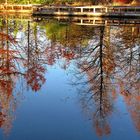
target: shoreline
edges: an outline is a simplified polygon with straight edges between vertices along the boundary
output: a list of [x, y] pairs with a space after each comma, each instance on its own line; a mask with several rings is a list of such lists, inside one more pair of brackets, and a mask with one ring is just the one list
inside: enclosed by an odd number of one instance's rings
[[65, 16], [90, 17], [127, 17], [135, 17], [140, 18], [140, 6], [130, 6], [126, 5], [120, 6], [51, 6], [33, 5], [0, 5], [0, 14], [29, 14], [35, 16]]

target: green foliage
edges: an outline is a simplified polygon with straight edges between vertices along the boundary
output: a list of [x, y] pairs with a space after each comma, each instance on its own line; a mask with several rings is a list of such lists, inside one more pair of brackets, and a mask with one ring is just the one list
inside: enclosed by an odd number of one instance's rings
[[[42, 4], [40, 3], [45, 3], [47, 1], [45, 0], [7, 0], [7, 2], [7, 3], [14, 4], [12, 3], [21, 4], [28, 4], [32, 3], [32, 4], [36, 3], [40, 4], [38, 3]], [[0, 3], [5, 3], [6, 1], [6, 0], [1, 0]], [[51, 0], [47, 0], [49, 1]]]
[[[57, 3], [61, 3], [74, 2], [85, 2], [83, 3], [88, 2], [92, 2], [95, 0], [7, 0], [7, 2], [7, 3], [11, 3], [12, 5], [12, 3], [21, 4], [30, 4], [28, 3], [33, 4], [43, 4], [44, 3], [49, 4], [53, 3], [53, 4]], [[0, 3], [5, 3], [6, 1], [6, 0], [0, 0]]]
[[54, 35], [56, 35], [55, 38], [55, 40], [59, 40], [59, 41], [63, 39], [65, 35], [64, 33], [66, 29], [67, 25], [61, 24], [56, 23], [58, 22], [50, 22], [52, 23], [47, 23], [46, 27], [46, 31], [48, 38], [54, 40]]
[[92, 37], [94, 33], [94, 31], [92, 27], [90, 28], [91, 27], [86, 28], [85, 26], [79, 26], [72, 24], [64, 24], [63, 22], [63, 24], [56, 21], [52, 21], [48, 23], [42, 23], [44, 28], [46, 31], [46, 35], [48, 38], [49, 39], [53, 42], [58, 42], [64, 46], [75, 47], [79, 44], [77, 43], [80, 42], [80, 43], [83, 47], [87, 46], [87, 45], [89, 41]]

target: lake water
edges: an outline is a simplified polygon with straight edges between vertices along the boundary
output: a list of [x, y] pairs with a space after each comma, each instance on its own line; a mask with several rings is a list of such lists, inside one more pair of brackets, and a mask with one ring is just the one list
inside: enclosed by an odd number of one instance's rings
[[[75, 20], [71, 18], [55, 19], [49, 18], [37, 19], [11, 16], [1, 16], [0, 21], [0, 140], [96, 140], [100, 139], [105, 140], [140, 140], [140, 19], [121, 20], [115, 19], [113, 20], [107, 19], [103, 22], [96, 20], [97, 24], [92, 25], [93, 19]], [[108, 23], [105, 27], [104, 23]]]

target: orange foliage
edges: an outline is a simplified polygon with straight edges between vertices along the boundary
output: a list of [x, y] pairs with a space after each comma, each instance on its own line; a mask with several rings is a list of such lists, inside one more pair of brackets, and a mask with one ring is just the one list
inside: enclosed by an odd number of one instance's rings
[[97, 120], [95, 123], [96, 132], [98, 136], [102, 136], [103, 134], [102, 128], [99, 127], [99, 122]]
[[0, 32], [0, 37], [4, 39], [5, 40], [9, 40], [11, 42], [16, 43], [16, 40], [11, 36], [4, 33]]
[[105, 134], [105, 135], [109, 135], [111, 132], [110, 128], [105, 119], [103, 122], [98, 122], [100, 121], [96, 120], [95, 125], [96, 130], [96, 134], [99, 136], [101, 136]]
[[74, 55], [71, 51], [70, 53], [64, 52], [63, 54], [63, 58], [64, 57], [69, 60], [73, 59], [74, 57]]
[[117, 97], [116, 90], [116, 89], [113, 88], [112, 91], [112, 95], [114, 101]]
[[45, 70], [42, 66], [38, 65], [36, 65], [33, 67], [28, 69], [27, 73], [26, 73], [25, 77], [27, 80], [27, 84], [31, 87], [33, 91], [37, 91], [40, 90], [40, 89], [42, 85], [43, 83], [44, 85], [44, 83], [46, 79], [45, 79], [43, 74], [45, 71]]
[[135, 97], [137, 101], [140, 101], [140, 95], [139, 95]]
[[1, 128], [4, 122], [4, 116], [6, 116], [1, 113], [3, 112], [0, 112], [0, 126]]
[[53, 65], [55, 63], [55, 59], [53, 55], [51, 55], [47, 60], [47, 64], [49, 65]]
[[125, 102], [127, 106], [129, 111], [134, 123], [137, 130], [140, 131], [140, 111], [139, 113], [140, 105], [140, 101], [139, 103], [140, 99], [140, 96], [135, 94], [136, 93], [131, 93], [127, 90], [125, 90], [125, 85], [122, 81], [120, 87], [121, 85], [121, 94], [123, 95], [124, 99]]

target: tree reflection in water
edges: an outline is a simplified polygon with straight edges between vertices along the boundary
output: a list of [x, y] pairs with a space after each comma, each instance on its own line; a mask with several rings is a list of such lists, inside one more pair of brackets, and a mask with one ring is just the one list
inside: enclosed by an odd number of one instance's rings
[[[18, 80], [18, 84], [25, 85], [20, 83], [21, 81], [24, 82], [24, 78], [27, 82], [27, 85], [34, 91], [38, 91], [44, 83], [45, 81], [44, 75], [45, 71], [45, 69], [44, 65], [45, 59], [42, 54], [43, 52], [38, 49], [40, 49], [38, 44], [37, 43], [41, 41], [39, 40], [38, 42], [37, 37], [36, 27], [35, 25], [34, 30], [30, 29], [30, 22], [28, 22], [27, 27], [23, 28], [21, 23], [19, 23], [19, 24], [14, 21], [6, 20], [8, 19], [3, 19], [0, 34], [0, 40], [1, 38], [0, 45], [0, 93], [0, 125], [4, 130], [5, 133], [8, 134], [12, 126], [12, 122], [14, 119], [14, 112], [17, 105], [19, 96], [21, 96], [21, 89], [17, 89], [17, 82]], [[14, 24], [16, 24], [16, 29], [14, 28]], [[24, 30], [25, 34], [24, 34], [22, 30]], [[26, 87], [20, 87], [24, 89]]]
[[15, 85], [15, 78], [18, 73], [17, 68], [16, 70], [15, 60], [16, 62], [19, 58], [15, 56], [18, 54], [18, 51], [13, 50], [10, 46], [15, 44], [16, 43], [15, 39], [11, 36], [9, 34], [8, 24], [8, 20], [4, 20], [2, 21], [3, 25], [1, 28], [0, 39], [1, 37], [0, 47], [1, 45], [0, 54], [0, 94], [0, 125], [4, 130], [5, 133], [7, 133], [10, 131], [12, 120], [13, 122], [14, 116], [14, 112], [16, 104], [15, 99], [15, 98], [13, 95], [13, 93]]
[[83, 89], [80, 94], [81, 100], [80, 100], [84, 110], [92, 114], [93, 124], [96, 130], [97, 135], [101, 136], [104, 135], [109, 135], [111, 132], [111, 128], [109, 120], [114, 110], [115, 102], [119, 94], [123, 96], [124, 100], [133, 119], [137, 130], [140, 131], [140, 102], [139, 104], [140, 98], [140, 45], [140, 27], [125, 27], [109, 26], [105, 27], [103, 26], [94, 27], [78, 26], [71, 24], [62, 25], [54, 22], [47, 22], [37, 23], [29, 21], [25, 22], [10, 21], [3, 18], [0, 34], [0, 93], [0, 127], [2, 127], [7, 134], [10, 131], [18, 98], [16, 93], [20, 92], [16, 88], [17, 83], [21, 77], [21, 81], [26, 83], [28, 88], [35, 92], [39, 91], [46, 80], [45, 75], [48, 65], [52, 66], [56, 64], [56, 62], [60, 61], [60, 67], [66, 70], [73, 59], [76, 64], [78, 71], [74, 76], [78, 79], [73, 83], [83, 85]]
[[[21, 89], [18, 90], [16, 86], [23, 85], [22, 89], [26, 90], [26, 82], [27, 84], [27, 89], [30, 89], [35, 92], [39, 91], [46, 80], [45, 77], [45, 73], [47, 70], [47, 65], [54, 65], [56, 61], [60, 59], [64, 59], [65, 61], [64, 65], [60, 65], [63, 69], [67, 69], [70, 63], [70, 60], [74, 59], [75, 55], [75, 47], [68, 46], [64, 47], [63, 45], [67, 42], [63, 42], [63, 38], [59, 41], [54, 39], [53, 33], [50, 39], [46, 35], [46, 31], [44, 30], [44, 26], [41, 26], [37, 23], [29, 21], [23, 21], [9, 20], [6, 18], [1, 19], [1, 28], [0, 35], [1, 39], [0, 59], [1, 60], [0, 65], [0, 91], [1, 89], [0, 99], [1, 103], [0, 107], [0, 125], [4, 130], [4, 132], [8, 134], [12, 126], [12, 122], [14, 119], [14, 112], [17, 105], [18, 98], [21, 94]], [[65, 35], [67, 34], [67, 28], [66, 26]], [[76, 41], [75, 44], [79, 44]], [[22, 81], [24, 83], [18, 83]], [[77, 33], [79, 33], [80, 29]]]
[[[77, 65], [79, 69], [79, 74], [77, 71], [76, 75], [78, 83], [76, 82], [73, 84], [83, 84], [84, 86], [81, 91], [81, 97], [82, 95], [81, 102], [83, 107], [86, 112], [94, 110], [93, 117], [93, 124], [96, 129], [97, 135], [101, 136], [105, 134], [111, 134], [111, 129], [109, 123], [109, 119], [111, 115], [114, 110], [115, 101], [118, 95], [123, 95], [126, 104], [131, 115], [135, 125], [138, 131], [140, 130], [139, 126], [140, 122], [140, 105], [139, 101], [140, 95], [140, 63], [140, 44], [139, 40], [140, 32], [139, 34], [140, 29], [136, 27], [121, 27], [120, 29], [117, 27], [96, 27], [97, 32], [94, 36], [94, 39], [90, 42], [88, 47], [82, 50], [82, 54]], [[87, 75], [86, 81], [85, 78], [81, 78], [85, 75]], [[92, 109], [95, 107], [91, 103], [95, 104], [96, 110]]]
[[[132, 30], [124, 29], [125, 30], [121, 33], [127, 32], [128, 36], [132, 38], [123, 38], [124, 44], [125, 45], [121, 47], [120, 52], [123, 56], [123, 57], [118, 56], [119, 58], [118, 62], [120, 65], [120, 70], [123, 74], [122, 78], [120, 81], [120, 91], [123, 96], [127, 106], [132, 118], [137, 130], [140, 132], [140, 101], [139, 103], [140, 97], [140, 39], [139, 41], [140, 33], [140, 28], [133, 27]], [[127, 43], [128, 41], [129, 43], [129, 44]]]
[[[25, 64], [27, 67], [27, 71], [25, 72], [25, 76], [27, 83], [31, 88], [33, 91], [37, 91], [40, 90], [41, 86], [45, 83], [44, 73], [45, 75], [45, 67], [43, 65], [44, 60], [42, 59], [43, 55], [43, 53], [40, 47], [38, 33], [37, 25], [34, 26], [34, 29], [31, 29], [30, 27], [30, 23], [28, 20], [28, 31], [27, 38], [28, 42], [26, 47], [25, 45], [26, 52], [27, 62], [26, 60]], [[33, 32], [33, 34], [30, 33]]]

